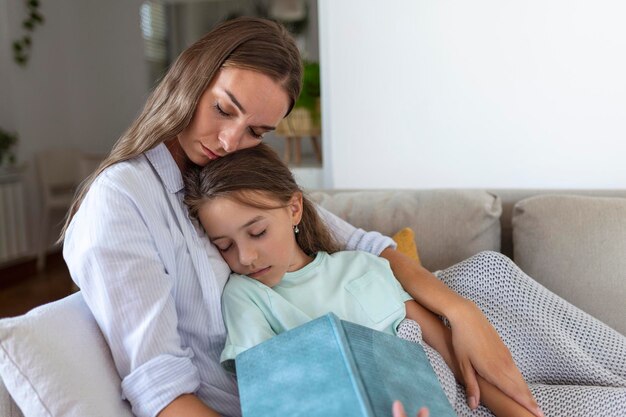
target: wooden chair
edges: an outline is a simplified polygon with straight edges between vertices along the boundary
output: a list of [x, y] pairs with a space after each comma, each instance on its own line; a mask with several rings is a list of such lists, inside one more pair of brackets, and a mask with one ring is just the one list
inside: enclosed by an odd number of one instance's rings
[[35, 153], [35, 164], [41, 195], [42, 211], [40, 221], [40, 229], [37, 253], [37, 267], [40, 271], [45, 268], [46, 258], [49, 243], [51, 226], [50, 221], [53, 212], [66, 212], [69, 208], [74, 196], [75, 191], [78, 185], [84, 179], [98, 166], [104, 155], [90, 154], [85, 154], [74, 148], [44, 149]]
[[285, 138], [285, 148], [283, 160], [289, 165], [293, 152], [294, 162], [295, 165], [300, 165], [302, 160], [301, 151], [301, 141], [302, 137], [310, 137], [317, 162], [322, 163], [321, 149], [319, 139], [321, 132], [319, 121], [314, 121], [310, 111], [305, 108], [298, 107], [293, 109], [289, 115], [278, 124], [276, 131], [276, 135]]

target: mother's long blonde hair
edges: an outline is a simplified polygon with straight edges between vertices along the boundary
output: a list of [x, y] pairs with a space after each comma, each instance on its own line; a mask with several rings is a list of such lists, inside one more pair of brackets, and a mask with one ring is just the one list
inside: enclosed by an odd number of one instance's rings
[[284, 27], [273, 21], [257, 18], [243, 17], [221, 23], [184, 51], [180, 55], [151, 94], [142, 111], [130, 127], [118, 140], [107, 157], [100, 165], [80, 186], [69, 210], [60, 238], [62, 241], [69, 224], [94, 180], [106, 168], [116, 163], [134, 158], [168, 139], [176, 137], [190, 122], [200, 97], [221, 67], [234, 67], [261, 72], [282, 85], [291, 100], [288, 114], [300, 94], [302, 78], [302, 65], [300, 55], [294, 40]]

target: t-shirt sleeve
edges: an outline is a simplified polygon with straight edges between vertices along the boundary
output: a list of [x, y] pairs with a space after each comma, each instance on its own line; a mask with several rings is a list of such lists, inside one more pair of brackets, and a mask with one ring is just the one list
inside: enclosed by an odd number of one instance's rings
[[260, 306], [266, 304], [268, 295], [261, 287], [247, 278], [237, 274], [232, 274], [229, 279], [224, 289], [222, 297], [222, 304], [223, 316], [227, 332], [226, 343], [220, 358], [220, 362], [225, 369], [231, 372], [235, 372], [235, 359], [237, 355], [275, 336], [276, 332], [271, 327], [263, 311]]

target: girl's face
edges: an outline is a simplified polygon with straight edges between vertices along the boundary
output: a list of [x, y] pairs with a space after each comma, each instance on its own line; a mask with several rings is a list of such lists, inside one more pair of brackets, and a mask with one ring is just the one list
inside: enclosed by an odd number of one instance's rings
[[243, 204], [233, 199], [223, 197], [212, 200], [203, 204], [198, 213], [199, 219], [212, 243], [216, 246], [233, 272], [255, 279], [270, 287], [277, 285], [285, 273], [300, 269], [311, 261], [298, 245], [295, 238], [293, 226], [299, 224], [302, 214], [302, 194], [296, 193], [286, 207], [280, 207], [282, 203], [264, 194], [256, 193], [253, 195], [254, 201], [264, 206], [277, 207], [272, 209], [263, 209]]
[[232, 67], [227, 67], [221, 69], [201, 96], [189, 125], [178, 135], [177, 140], [169, 144], [179, 167], [184, 167], [184, 159], [179, 149], [174, 151], [179, 146], [187, 157], [197, 165], [204, 166], [210, 161], [240, 149], [251, 147], [260, 143], [264, 134], [275, 129], [288, 110], [290, 100], [284, 88], [265, 74], [255, 71]]

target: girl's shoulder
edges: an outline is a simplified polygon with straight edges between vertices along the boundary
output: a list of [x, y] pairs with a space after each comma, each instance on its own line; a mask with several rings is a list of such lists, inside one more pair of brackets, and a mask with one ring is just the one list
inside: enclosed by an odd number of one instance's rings
[[378, 256], [372, 254], [368, 252], [360, 251], [353, 251], [343, 250], [345, 251], [340, 251], [330, 254], [324, 253], [324, 262], [336, 265], [348, 266], [352, 268], [358, 268], [356, 267], [367, 268], [371, 267], [380, 268], [385, 268], [389, 265], [387, 260]]

